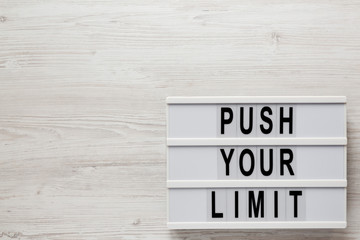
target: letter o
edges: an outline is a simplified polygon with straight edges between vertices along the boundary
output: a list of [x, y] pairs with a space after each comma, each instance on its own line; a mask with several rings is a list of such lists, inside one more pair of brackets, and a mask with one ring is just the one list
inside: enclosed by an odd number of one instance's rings
[[[239, 157], [239, 166], [241, 173], [245, 176], [249, 176], [253, 173], [255, 166], [255, 160], [253, 152], [249, 149], [243, 149]], [[246, 171], [243, 166], [243, 163], [244, 157], [247, 153], [250, 157], [251, 164], [250, 169]]]

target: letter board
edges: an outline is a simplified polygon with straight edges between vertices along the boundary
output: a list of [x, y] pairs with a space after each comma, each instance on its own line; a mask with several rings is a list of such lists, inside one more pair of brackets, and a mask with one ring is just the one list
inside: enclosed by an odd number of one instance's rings
[[167, 147], [168, 227], [174, 229], [229, 229], [304, 228], [346, 228], [346, 188], [347, 184], [346, 171], [346, 97], [167, 97]]

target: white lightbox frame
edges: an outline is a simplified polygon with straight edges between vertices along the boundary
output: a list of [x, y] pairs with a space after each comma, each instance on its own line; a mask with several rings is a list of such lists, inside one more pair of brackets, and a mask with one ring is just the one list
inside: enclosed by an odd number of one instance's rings
[[[335, 187], [344, 188], [345, 192], [345, 206], [342, 206], [345, 212], [345, 221], [291, 221], [235, 222], [169, 222], [169, 195], [167, 198], [167, 207], [168, 213], [167, 220], [167, 224], [170, 229], [300, 229], [323, 228], [346, 228], [347, 224], [346, 217], [346, 201], [347, 173], [346, 169], [347, 155], [346, 100], [346, 96], [264, 96], [234, 97], [207, 96], [205, 97], [167, 97], [166, 101], [167, 105], [167, 165], [167, 189], [184, 188], [223, 188], [246, 187], [262, 188], [281, 187]], [[303, 179], [269, 180], [260, 179], [252, 180], [169, 180], [169, 158], [168, 147], [177, 146], [236, 146], [245, 145], [285, 145], [310, 146], [322, 145], [345, 146], [344, 155], [344, 179], [331, 179], [301, 180]], [[321, 103], [328, 104], [333, 104], [337, 103], [344, 104], [344, 123], [345, 137], [305, 138], [261, 138], [257, 137], [251, 138], [169, 138], [169, 105], [204, 105], [227, 104], [251, 104], [317, 104]]]

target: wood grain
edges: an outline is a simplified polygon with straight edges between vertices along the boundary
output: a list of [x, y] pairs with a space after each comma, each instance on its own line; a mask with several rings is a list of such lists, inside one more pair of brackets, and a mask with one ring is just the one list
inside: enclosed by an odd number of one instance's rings
[[[360, 106], [360, 2], [343, 0], [287, 1], [283, 0], [167, 1], [154, 0], [94, 1], [84, 0], [44, 1], [1, 0], [0, 6], [0, 239], [172, 239], [202, 240], [265, 239], [360, 239], [360, 233]], [[201, 95], [218, 96], [275, 95], [344, 95], [348, 97], [348, 228], [343, 230], [310, 230], [169, 231], [166, 226], [166, 214], [165, 97], [170, 96], [197, 96]]]

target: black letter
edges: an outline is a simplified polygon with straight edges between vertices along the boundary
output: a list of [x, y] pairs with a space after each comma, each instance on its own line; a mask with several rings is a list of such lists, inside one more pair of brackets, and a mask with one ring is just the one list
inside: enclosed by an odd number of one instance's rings
[[[239, 166], [241, 173], [245, 176], [250, 176], [252, 173], [254, 169], [254, 156], [251, 150], [249, 149], [244, 149], [241, 153], [239, 159]], [[243, 165], [243, 159], [245, 154], [248, 154], [250, 156], [251, 164], [250, 169], [247, 171], [244, 170]]]
[[289, 134], [292, 134], [293, 132], [293, 107], [289, 107], [289, 117], [287, 117], [287, 118], [283, 116], [284, 114], [284, 107], [280, 107], [280, 134], [283, 134], [283, 126], [285, 122], [288, 122], [289, 124]]
[[254, 191], [249, 191], [249, 218], [252, 218], [252, 210], [254, 207], [254, 214], [256, 218], [258, 218], [260, 207], [261, 209], [261, 218], [264, 218], [264, 191], [259, 191], [258, 194], [257, 202], [255, 204], [255, 200]]
[[265, 122], [269, 124], [269, 127], [266, 129], [265, 129], [263, 124], [260, 125], [260, 130], [261, 128], [262, 133], [266, 134], [270, 134], [272, 130], [273, 126], [272, 120], [269, 117], [265, 116], [265, 112], [268, 112], [270, 116], [271, 114], [272, 116], [272, 111], [270, 107], [266, 106], [267, 107], [263, 107], [261, 111], [261, 119]]
[[265, 176], [270, 176], [273, 170], [273, 149], [269, 149], [269, 169], [266, 171], [264, 168], [264, 149], [260, 149], [260, 158], [261, 164], [260, 162], [261, 170], [262, 174]]
[[[231, 108], [227, 107], [222, 107], [221, 110], [221, 134], [224, 134], [224, 128], [225, 124], [230, 124], [232, 122], [233, 118], [233, 112]], [[229, 113], [229, 118], [227, 119], [225, 119], [225, 113]]]
[[216, 213], [215, 206], [215, 191], [212, 191], [212, 218], [223, 218], [223, 213]]
[[[280, 165], [281, 163], [280, 175], [284, 175], [284, 165], [286, 165], [290, 174], [290, 175], [294, 175], [293, 169], [292, 169], [291, 165], [290, 165], [293, 159], [293, 153], [291, 149], [280, 149]], [[284, 159], [284, 155], [287, 154], [289, 155], [289, 159]]]
[[235, 191], [235, 218], [238, 218], [238, 191]]
[[244, 107], [240, 107], [240, 127], [241, 131], [243, 134], [247, 134], [251, 133], [253, 125], [253, 107], [250, 107], [249, 110], [249, 125], [248, 129], [245, 129], [243, 125], [244, 125]]
[[274, 194], [274, 214], [275, 218], [278, 218], [278, 191], [275, 191]]
[[229, 157], [227, 157], [224, 149], [220, 149], [221, 153], [226, 165], [226, 176], [230, 175], [229, 174], [229, 165], [232, 158], [232, 157], [234, 150], [235, 149], [231, 149], [229, 155]]
[[298, 196], [302, 196], [302, 191], [289, 191], [289, 195], [292, 196], [294, 196], [294, 217], [297, 218], [298, 216]]

